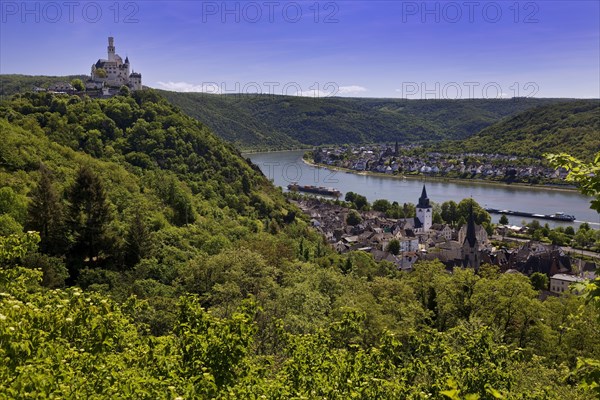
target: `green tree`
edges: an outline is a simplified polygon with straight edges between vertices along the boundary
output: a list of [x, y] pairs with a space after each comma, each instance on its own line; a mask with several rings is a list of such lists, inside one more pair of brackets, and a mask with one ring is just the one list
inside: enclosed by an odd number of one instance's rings
[[345, 197], [345, 201], [350, 202], [352, 203], [353, 207], [354, 208], [358, 210], [364, 210], [368, 209], [369, 205], [369, 204], [365, 196], [355, 193], [350, 191], [346, 193]]
[[22, 233], [24, 227], [16, 221], [14, 219], [11, 215], [7, 214], [0, 214], [0, 236], [7, 236]]
[[391, 205], [391, 204], [388, 200], [384, 199], [378, 199], [373, 202], [372, 207], [373, 210], [382, 212], [386, 212], [390, 209]]
[[354, 202], [356, 195], [356, 193], [350, 191], [346, 193], [345, 198], [344, 198], [346, 202]]
[[151, 243], [150, 233], [142, 213], [139, 207], [135, 207], [128, 231], [126, 240], [125, 261], [128, 266], [131, 267], [135, 266], [140, 260], [149, 255]]
[[476, 284], [472, 300], [474, 306], [473, 315], [479, 317], [486, 323], [499, 329], [504, 335], [505, 340], [509, 343], [514, 343], [523, 348], [535, 338], [534, 334], [536, 325], [540, 323], [540, 318], [542, 318], [541, 305], [537, 299], [538, 294], [533, 288], [529, 279], [522, 274], [501, 274], [497, 279], [480, 279]]
[[441, 214], [442, 218], [446, 223], [452, 225], [450, 226], [455, 226], [458, 221], [459, 217], [458, 212], [458, 206], [456, 202], [450, 200], [442, 203], [441, 208]]
[[398, 240], [396, 239], [392, 239], [388, 244], [385, 250], [395, 255], [398, 255], [400, 251], [400, 244]]
[[585, 195], [592, 196], [591, 204], [591, 208], [600, 214], [600, 150], [595, 156], [593, 162], [586, 163], [574, 157], [564, 153], [558, 154], [546, 154], [545, 156], [555, 168], [563, 167], [569, 172], [566, 179], [577, 184], [580, 192]]
[[354, 226], [359, 224], [362, 222], [362, 218], [359, 213], [355, 210], [350, 210], [346, 218], [346, 224]]
[[508, 217], [504, 214], [503, 213], [499, 220], [499, 224], [504, 225], [508, 225], [509, 223]]
[[128, 87], [124, 85], [120, 87], [119, 91], [119, 95], [122, 96], [128, 97], [129, 96], [131, 92], [129, 88], [129, 87]]
[[97, 68], [95, 72], [96, 76], [100, 78], [106, 78], [107, 76], [106, 70], [105, 70], [102, 68]]
[[21, 224], [25, 222], [27, 211], [27, 202], [25, 197], [16, 193], [10, 186], [5, 186], [0, 189], [0, 214], [6, 214], [10, 215], [13, 219]]
[[54, 186], [52, 179], [52, 174], [49, 169], [42, 165], [40, 169], [40, 178], [36, 187], [30, 192], [31, 200], [28, 208], [27, 229], [39, 232], [41, 237], [40, 250], [45, 253], [58, 254], [62, 249], [64, 244], [63, 219], [63, 212], [58, 193]]
[[432, 218], [432, 223], [437, 224], [443, 224], [444, 222], [443, 218], [442, 218], [440, 213], [434, 210]]
[[67, 198], [69, 202], [67, 216], [67, 223], [72, 239], [72, 244], [70, 254], [77, 264], [86, 263], [93, 264], [97, 262], [99, 257], [110, 247], [109, 239], [107, 235], [107, 227], [111, 219], [110, 209], [104, 187], [98, 175], [93, 172], [90, 166], [84, 165], [79, 168], [74, 184], [68, 189]]
[[73, 79], [71, 82], [71, 84], [77, 92], [78, 91], [85, 91], [85, 86], [82, 80], [80, 79]]
[[464, 218], [465, 221], [468, 221], [471, 208], [473, 213], [475, 223], [481, 225], [485, 222], [489, 223], [491, 222], [491, 218], [490, 214], [485, 211], [476, 201], [471, 198], [467, 198], [460, 201], [457, 206], [458, 219]]
[[403, 217], [406, 218], [414, 218], [416, 215], [416, 206], [412, 203], [404, 203], [403, 206]]
[[543, 273], [538, 272], [534, 272], [530, 277], [530, 280], [533, 287], [537, 290], [548, 290], [549, 280], [547, 275]]

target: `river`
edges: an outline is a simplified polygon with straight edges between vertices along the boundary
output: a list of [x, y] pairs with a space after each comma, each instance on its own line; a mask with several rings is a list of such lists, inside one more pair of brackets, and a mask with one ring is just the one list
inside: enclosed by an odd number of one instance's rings
[[[600, 215], [589, 208], [591, 198], [574, 191], [556, 190], [534, 187], [512, 186], [501, 184], [490, 184], [475, 182], [442, 181], [431, 179], [400, 179], [392, 177], [355, 174], [307, 165], [302, 159], [303, 151], [284, 151], [280, 152], [256, 153], [244, 155], [253, 161], [273, 183], [287, 190], [287, 185], [292, 182], [297, 182], [301, 185], [309, 185], [333, 187], [341, 191], [343, 196], [346, 192], [351, 191], [364, 195], [371, 202], [378, 199], [386, 199], [390, 201], [417, 203], [424, 183], [426, 185], [428, 197], [434, 202], [440, 203], [450, 200], [458, 202], [465, 198], [471, 197], [481, 205], [485, 207], [514, 210], [542, 214], [550, 214], [558, 212], [574, 215], [576, 219], [575, 223], [540, 220], [542, 224], [547, 222], [551, 227], [572, 225], [577, 226], [582, 222], [588, 222], [595, 229], [600, 228]], [[509, 217], [509, 224], [520, 225], [525, 218], [521, 217]], [[492, 214], [493, 221], [497, 222], [500, 216]]]

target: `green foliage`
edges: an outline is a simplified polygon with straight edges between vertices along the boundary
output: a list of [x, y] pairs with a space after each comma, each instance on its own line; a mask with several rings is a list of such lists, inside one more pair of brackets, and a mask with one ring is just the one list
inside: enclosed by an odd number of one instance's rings
[[369, 204], [365, 196], [350, 191], [346, 193], [345, 197], [345, 201], [349, 202], [351, 203], [351, 207], [358, 210], [366, 210], [369, 208]]
[[145, 258], [150, 254], [151, 248], [151, 241], [150, 232], [142, 212], [138, 206], [132, 211], [133, 215], [127, 233], [125, 255], [125, 263], [130, 267], [135, 266], [141, 259]]
[[381, 199], [374, 201], [372, 207], [373, 210], [382, 212], [386, 213], [392, 206], [392, 205], [388, 200], [384, 199]]
[[[467, 138], [511, 115], [540, 106], [561, 103], [565, 99], [514, 99], [426, 100], [346, 98], [332, 97], [318, 99], [292, 96], [256, 95], [242, 95], [228, 96], [199, 93], [181, 93], [161, 91], [162, 95], [189, 115], [207, 124], [221, 137], [243, 148], [262, 149], [285, 148], [296, 148], [308, 145], [393, 142], [412, 143], [416, 141]], [[477, 151], [489, 148], [487, 143]]]
[[441, 208], [441, 216], [444, 221], [452, 226], [455, 226], [460, 218], [458, 210], [458, 206], [456, 202], [450, 200], [442, 203]]
[[30, 91], [35, 87], [47, 88], [52, 84], [60, 82], [71, 82], [76, 79], [82, 80], [82, 81], [89, 78], [89, 76], [82, 75], [70, 76], [62, 76], [58, 77], [54, 76], [31, 76], [14, 74], [10, 75], [0, 74], [0, 100], [5, 99], [15, 94]]
[[63, 217], [63, 211], [58, 192], [55, 188], [52, 179], [50, 171], [43, 165], [40, 169], [40, 178], [35, 188], [31, 190], [30, 194], [31, 200], [29, 204], [26, 228], [39, 232], [41, 239], [40, 247], [41, 251], [55, 254], [59, 252], [64, 242], [62, 237], [64, 233], [62, 230], [64, 224]]
[[131, 92], [129, 88], [129, 87], [126, 86], [124, 85], [120, 87], [119, 91], [119, 95], [122, 96], [129, 96]]
[[489, 224], [491, 222], [491, 218], [490, 214], [485, 211], [478, 203], [471, 198], [467, 198], [460, 201], [456, 208], [456, 215], [460, 221], [461, 219], [467, 222], [472, 209], [472, 211], [475, 223], [481, 225], [485, 223]]
[[0, 214], [0, 236], [8, 236], [21, 233], [23, 229], [22, 225], [17, 222], [13, 217], [8, 214]]
[[71, 84], [76, 91], [83, 91], [85, 90], [85, 86], [82, 80], [80, 79], [73, 79], [72, 81], [71, 79]]
[[[25, 94], [0, 104], [0, 127], [4, 136], [0, 144], [0, 187], [6, 187], [7, 209], [24, 202], [26, 227], [41, 232], [0, 237], [0, 398], [251, 398], [404, 399], [458, 397], [536, 399], [585, 399], [593, 392], [594, 364], [600, 357], [600, 319], [597, 307], [584, 304], [586, 297], [564, 296], [540, 301], [528, 278], [482, 268], [479, 274], [459, 268], [450, 273], [438, 262], [420, 262], [411, 273], [404, 273], [388, 262], [377, 263], [367, 252], [335, 253], [302, 215], [259, 172], [202, 125], [181, 114], [152, 90], [102, 100], [45, 94]], [[472, 203], [454, 205], [454, 223], [465, 219], [465, 209], [475, 208], [476, 218], [486, 224], [489, 218]], [[414, 217], [414, 205], [376, 203], [389, 213]], [[588, 241], [591, 230], [584, 228], [572, 234]], [[356, 208], [369, 208], [367, 203], [353, 196]], [[575, 374], [578, 358], [588, 360], [581, 367], [581, 374]], [[71, 248], [60, 246], [60, 239], [73, 239]], [[97, 244], [100, 234], [110, 245]], [[66, 270], [77, 262], [77, 272]]]
[[535, 272], [530, 276], [530, 280], [533, 287], [537, 290], [548, 290], [549, 280], [548, 276], [545, 274], [539, 272]]
[[395, 255], [398, 255], [400, 251], [400, 244], [398, 240], [396, 239], [392, 239], [388, 244], [386, 250], [387, 251]]
[[85, 165], [79, 169], [74, 183], [69, 190], [67, 195], [69, 202], [69, 206], [67, 214], [67, 223], [73, 242], [70, 253], [76, 263], [92, 263], [97, 262], [100, 256], [104, 256], [109, 250], [110, 245], [107, 233], [107, 226], [111, 218], [110, 208], [103, 185], [99, 177], [93, 172], [89, 166]]
[[[551, 164], [556, 167], [561, 167], [567, 169], [569, 173], [566, 180], [577, 183], [579, 189], [582, 194], [594, 197], [591, 203], [591, 208], [600, 214], [600, 152], [596, 153], [592, 162], [586, 163], [577, 158], [564, 153], [552, 155], [553, 154], [546, 155]], [[594, 147], [591, 143], [589, 149], [599, 148], [600, 144]]]
[[362, 222], [362, 218], [359, 213], [355, 210], [350, 210], [346, 218], [346, 223], [349, 225], [354, 226], [359, 224]]
[[14, 190], [10, 187], [7, 186], [0, 188], [0, 214], [4, 214], [9, 216], [13, 218], [17, 223], [23, 224], [25, 221], [27, 210], [27, 205], [26, 198], [14, 192]]
[[0, 267], [14, 266], [14, 264], [28, 253], [33, 251], [36, 249], [40, 239], [38, 234], [34, 232], [29, 232], [25, 234], [5, 236], [0, 236]]
[[[437, 150], [453, 152], [489, 152], [527, 157], [536, 157], [541, 158], [544, 153], [553, 152], [567, 152], [573, 154], [588, 162], [592, 160], [600, 145], [600, 106], [597, 100], [579, 100], [559, 103], [552, 103], [524, 110], [516, 115], [501, 120], [463, 141], [457, 142], [448, 142], [435, 146]], [[560, 162], [568, 160], [561, 158]]]

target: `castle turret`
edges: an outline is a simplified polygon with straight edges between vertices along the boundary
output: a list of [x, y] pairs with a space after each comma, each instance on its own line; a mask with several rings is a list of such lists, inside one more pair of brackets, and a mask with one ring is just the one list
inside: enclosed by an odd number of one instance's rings
[[429, 200], [427, 196], [425, 185], [423, 185], [422, 193], [416, 208], [416, 215], [420, 222], [421, 222], [423, 231], [426, 232], [431, 228], [432, 224], [432, 208]]
[[109, 37], [108, 40], [108, 61], [115, 61], [115, 52], [114, 39], [113, 37]]
[[140, 73], [132, 72], [130, 76], [129, 77], [129, 87], [133, 90], [142, 90], [142, 76]]

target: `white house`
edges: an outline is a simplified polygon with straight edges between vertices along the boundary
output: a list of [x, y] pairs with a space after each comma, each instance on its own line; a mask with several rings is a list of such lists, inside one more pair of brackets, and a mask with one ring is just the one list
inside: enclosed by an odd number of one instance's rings
[[569, 285], [576, 283], [581, 283], [586, 281], [586, 279], [577, 276], [564, 274], [554, 274], [550, 279], [550, 291], [556, 293], [562, 293], [566, 292], [569, 293]]

